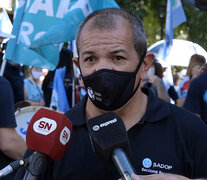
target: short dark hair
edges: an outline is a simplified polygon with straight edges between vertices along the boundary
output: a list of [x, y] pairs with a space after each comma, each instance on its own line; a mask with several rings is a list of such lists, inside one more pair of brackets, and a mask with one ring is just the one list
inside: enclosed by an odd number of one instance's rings
[[117, 16], [121, 17], [128, 21], [129, 25], [130, 25], [132, 34], [132, 38], [134, 45], [135, 50], [136, 50], [138, 55], [142, 56], [145, 55], [147, 48], [145, 33], [143, 26], [143, 25], [140, 19], [130, 12], [124, 9], [112, 8], [108, 8], [110, 9], [104, 9], [96, 11], [91, 14], [87, 17], [86, 18], [79, 27], [79, 28], [76, 35], [76, 41], [77, 51], [79, 55], [80, 37], [81, 33], [84, 26], [90, 19], [95, 18], [93, 23], [93, 27], [95, 28], [102, 29], [113, 29], [115, 28], [118, 21]]

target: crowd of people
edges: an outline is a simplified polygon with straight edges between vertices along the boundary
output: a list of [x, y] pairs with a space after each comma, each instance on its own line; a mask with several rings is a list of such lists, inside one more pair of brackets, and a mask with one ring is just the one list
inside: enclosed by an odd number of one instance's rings
[[[5, 71], [5, 77], [0, 77], [1, 100], [0, 139], [0, 158], [7, 157], [11, 160], [29, 156], [32, 152], [26, 148], [25, 142], [18, 135], [15, 130], [16, 125], [14, 113], [14, 105], [26, 101], [27, 105], [49, 107], [54, 110], [62, 110], [72, 122], [74, 128], [71, 143], [63, 158], [56, 162], [50, 161], [38, 178], [43, 180], [56, 179], [60, 180], [67, 179], [88, 179], [92, 180], [111, 179], [119, 179], [120, 175], [113, 164], [106, 164], [100, 161], [94, 151], [93, 145], [87, 127], [87, 121], [95, 117], [110, 111], [117, 113], [123, 120], [128, 136], [131, 152], [130, 160], [137, 174], [132, 175], [132, 180], [157, 179], [172, 179], [181, 180], [207, 178], [207, 140], [207, 81], [206, 60], [202, 55], [194, 54], [189, 61], [186, 75], [180, 77], [180, 83], [175, 86], [166, 86], [164, 79], [165, 67], [155, 58], [153, 53], [147, 51], [145, 34], [141, 20], [131, 13], [122, 9], [107, 9], [97, 11], [89, 15], [80, 26], [77, 33], [76, 42], [78, 58], [74, 57], [72, 51], [66, 48], [62, 48], [58, 66], [54, 71], [50, 71], [45, 75], [42, 70], [35, 67], [28, 67], [27, 77], [23, 72], [20, 66], [8, 62]], [[15, 180], [23, 179], [25, 172], [25, 167], [18, 169]], [[76, 77], [72, 62], [80, 69], [80, 76]], [[77, 86], [75, 106], [72, 101], [74, 87]], [[79, 87], [87, 93], [86, 97], [81, 96]], [[58, 80], [62, 85], [59, 90], [55, 89]], [[62, 86], [66, 96], [57, 94], [62, 92]], [[62, 103], [67, 99], [67, 107], [61, 109], [66, 103]], [[5, 146], [4, 140], [9, 143], [10, 147]], [[5, 164], [0, 164], [2, 169]], [[14, 178], [14, 173], [9, 178]], [[41, 79], [44, 74], [44, 80]], [[61, 81], [59, 77], [63, 77]]]

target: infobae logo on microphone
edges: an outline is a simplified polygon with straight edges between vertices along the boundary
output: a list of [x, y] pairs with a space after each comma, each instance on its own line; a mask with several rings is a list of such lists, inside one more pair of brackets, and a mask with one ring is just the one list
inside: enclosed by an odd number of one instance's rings
[[54, 131], [57, 127], [57, 124], [55, 120], [54, 122], [54, 120], [47, 118], [44, 117], [40, 119], [34, 123], [33, 127], [34, 131], [38, 133], [43, 135], [47, 135]]
[[64, 145], [68, 142], [70, 138], [70, 134], [71, 134], [69, 129], [66, 127], [65, 126], [61, 132], [60, 137], [60, 142]]

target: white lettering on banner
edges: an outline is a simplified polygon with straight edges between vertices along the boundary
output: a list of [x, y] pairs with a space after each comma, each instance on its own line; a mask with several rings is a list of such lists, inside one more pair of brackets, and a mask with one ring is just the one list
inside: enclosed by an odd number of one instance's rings
[[25, 12], [29, 7], [31, 5], [30, 10], [29, 8], [28, 13], [34, 14], [38, 14], [39, 11], [45, 11], [46, 16], [59, 18], [61, 19], [67, 13], [69, 9], [68, 9], [70, 2], [70, 0], [61, 0], [57, 1], [59, 2], [56, 14], [55, 15], [54, 8], [53, 0], [45, 0], [45, 3], [41, 2], [44, 0], [33, 0], [35, 1], [31, 4], [31, 0], [28, 0], [26, 5]]
[[27, 5], [26, 3], [25, 12], [27, 10], [30, 4], [30, 1], [32, 0], [27, 0]]
[[87, 17], [92, 11], [92, 9], [90, 5], [89, 0], [80, 0], [74, 4], [71, 8], [70, 11], [74, 10], [75, 9], [80, 8], [82, 11], [85, 17]]
[[57, 10], [56, 17], [59, 18], [63, 18], [64, 14], [66, 14], [68, 12], [68, 8], [69, 6], [70, 0], [60, 0], [60, 2]]
[[[18, 8], [19, 8], [23, 7], [26, 1], [24, 0], [19, 0], [19, 3]], [[28, 1], [29, 1], [30, 0], [28, 0]]]
[[45, 34], [45, 32], [43, 31], [38, 32], [35, 36], [34, 39], [35, 40], [36, 40], [40, 38], [41, 36]]
[[27, 22], [22, 22], [19, 35], [17, 43], [18, 45], [20, 41], [20, 38], [23, 38], [24, 41], [27, 46], [30, 46], [31, 44], [29, 37], [30, 33], [31, 35], [34, 29], [33, 25], [31, 23]]
[[47, 16], [52, 16], [50, 17], [54, 16], [53, 9], [53, 1], [51, 0], [45, 0], [45, 3], [42, 3], [43, 0], [35, 0], [31, 6], [30, 11], [29, 9], [29, 13], [38, 14], [36, 13], [40, 10], [44, 10], [45, 11]]

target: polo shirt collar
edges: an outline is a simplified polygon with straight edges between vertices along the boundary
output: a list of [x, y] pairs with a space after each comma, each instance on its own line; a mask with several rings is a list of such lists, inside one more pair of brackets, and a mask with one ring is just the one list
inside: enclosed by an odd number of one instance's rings
[[[147, 107], [146, 111], [144, 115], [139, 122], [139, 123], [150, 122], [156, 122], [161, 120], [165, 118], [170, 115], [170, 111], [169, 104], [165, 102], [165, 103], [162, 102], [164, 101], [158, 98], [147, 88], [143, 87], [142, 90], [142, 92], [148, 96], [148, 100]], [[73, 126], [80, 126], [84, 124], [86, 124], [85, 111], [86, 104], [87, 100], [87, 94], [76, 106], [71, 109], [64, 114], [72, 121]]]
[[86, 124], [85, 111], [86, 104], [87, 100], [87, 95], [85, 95], [83, 99], [79, 102], [71, 109], [64, 114], [72, 121], [73, 126], [80, 126], [84, 124]]
[[148, 101], [146, 111], [144, 115], [141, 119], [139, 123], [148, 122], [156, 122], [164, 119], [168, 116], [170, 115], [170, 111], [169, 104], [163, 100], [154, 95], [152, 91], [150, 89], [143, 87], [142, 90], [142, 92], [148, 96]]

